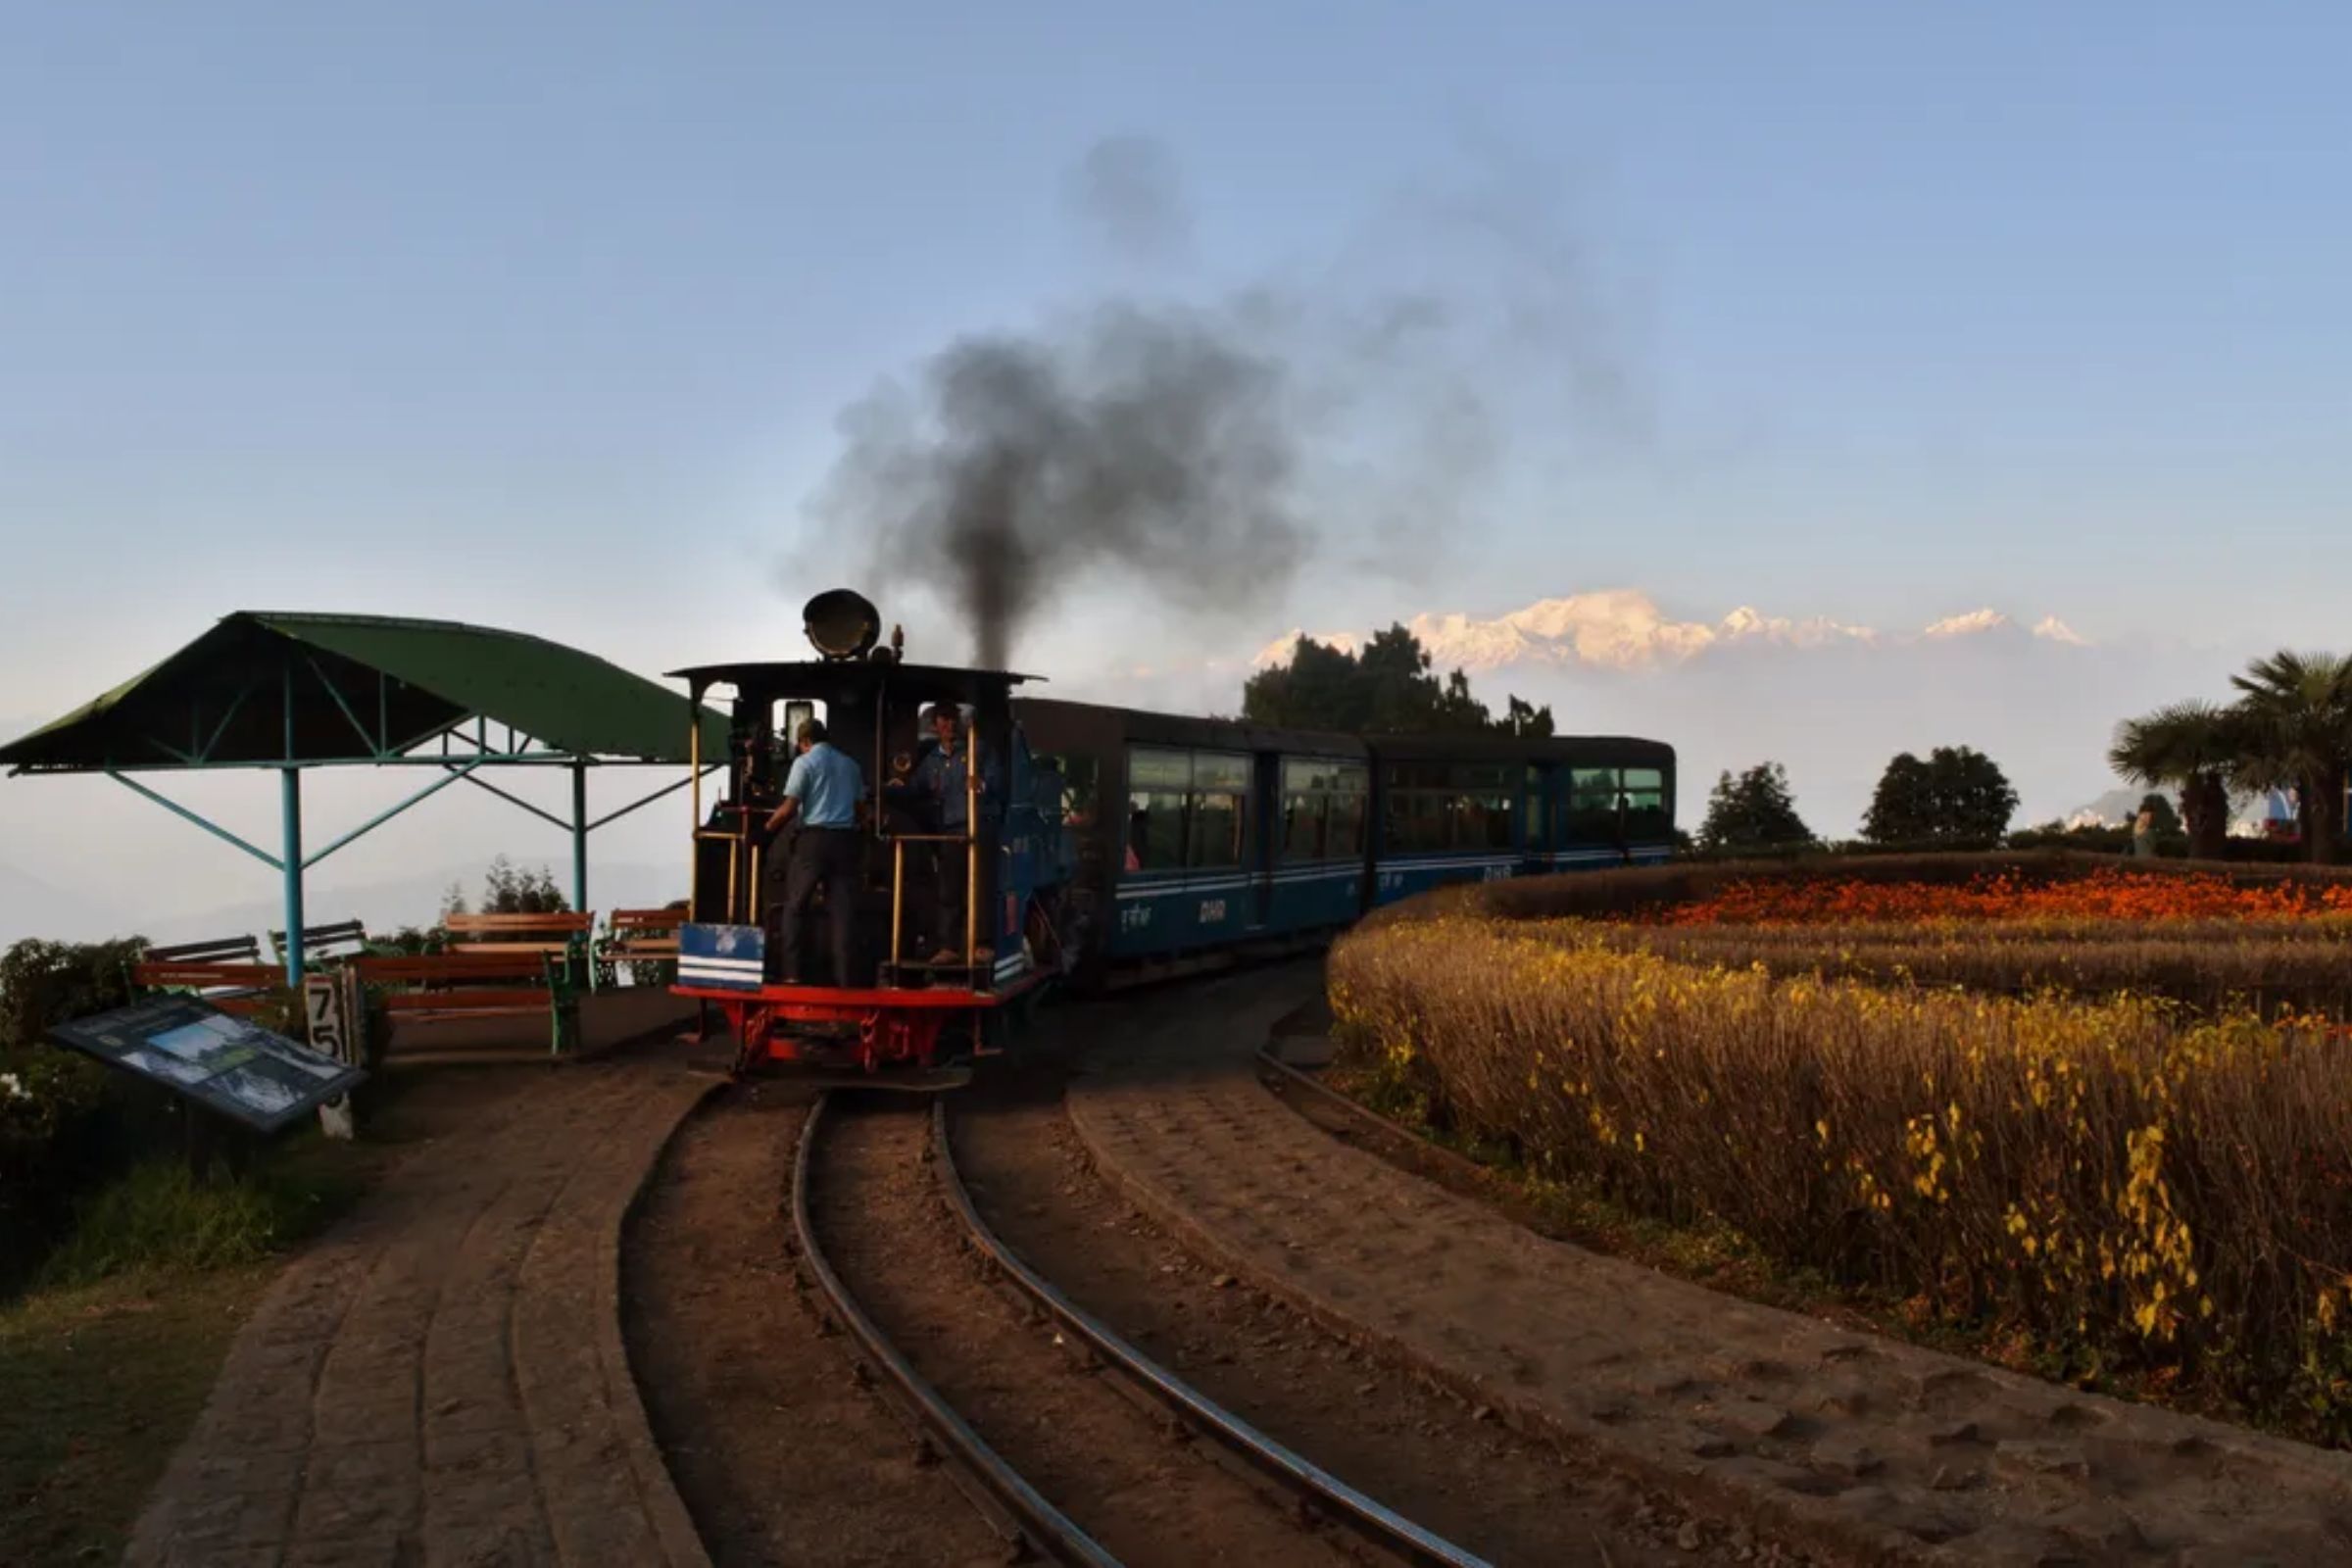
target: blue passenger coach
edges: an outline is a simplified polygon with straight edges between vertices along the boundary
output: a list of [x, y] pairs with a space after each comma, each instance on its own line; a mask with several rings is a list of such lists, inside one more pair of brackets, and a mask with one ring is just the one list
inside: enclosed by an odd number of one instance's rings
[[1064, 830], [1073, 866], [1064, 918], [1085, 934], [1071, 944], [1112, 965], [1188, 957], [1225, 948], [1270, 950], [1345, 926], [1360, 915], [1371, 783], [1366, 745], [1356, 738], [1050, 700], [1024, 700], [1016, 710], [1031, 747], [1059, 765], [1064, 782]]
[[1386, 904], [1443, 885], [1547, 872], [1663, 861], [1672, 852], [1675, 754], [1665, 743], [1629, 737], [1437, 736], [1374, 737], [1369, 743], [1376, 784], [1370, 871], [1372, 904]]
[[1270, 952], [1321, 940], [1373, 906], [1450, 883], [1664, 860], [1673, 847], [1674, 751], [1660, 742], [1619, 737], [1408, 736], [1361, 738], [1050, 700], [1018, 699], [1014, 710], [1030, 745], [1063, 779], [1064, 945], [1093, 971], [1182, 968], [1226, 953]]

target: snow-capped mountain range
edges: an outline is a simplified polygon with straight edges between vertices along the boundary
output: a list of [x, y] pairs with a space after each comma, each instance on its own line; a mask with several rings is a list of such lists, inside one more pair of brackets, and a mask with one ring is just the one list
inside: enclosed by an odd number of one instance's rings
[[[1936, 620], [1914, 633], [1891, 633], [1818, 616], [1801, 619], [1767, 615], [1752, 607], [1740, 606], [1717, 621], [1676, 620], [1665, 613], [1650, 595], [1639, 589], [1619, 588], [1547, 599], [1489, 619], [1456, 612], [1415, 614], [1406, 624], [1441, 668], [1460, 667], [1473, 672], [1545, 664], [1634, 670], [1679, 665], [1722, 651], [1743, 647], [1819, 648], [1942, 642], [2000, 635], [2023, 635], [2051, 644], [2086, 647], [2086, 641], [2052, 614], [2027, 628], [1999, 611], [1984, 608]], [[1252, 662], [1259, 666], [1286, 662], [1301, 630], [1296, 629], [1261, 649]], [[1344, 632], [1316, 635], [1314, 640], [1351, 652], [1361, 650], [1365, 637]]]

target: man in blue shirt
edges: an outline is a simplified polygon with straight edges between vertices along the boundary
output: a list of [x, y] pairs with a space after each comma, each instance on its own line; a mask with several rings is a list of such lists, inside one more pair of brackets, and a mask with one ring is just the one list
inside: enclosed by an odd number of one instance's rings
[[766, 821], [771, 836], [798, 819], [801, 827], [790, 848], [781, 923], [781, 983], [801, 985], [802, 952], [808, 910], [820, 886], [825, 896], [833, 984], [846, 989], [858, 981], [853, 964], [856, 917], [861, 862], [857, 827], [864, 794], [862, 772], [856, 760], [826, 742], [823, 723], [811, 717], [800, 723], [795, 738], [798, 752], [784, 785], [784, 798]]

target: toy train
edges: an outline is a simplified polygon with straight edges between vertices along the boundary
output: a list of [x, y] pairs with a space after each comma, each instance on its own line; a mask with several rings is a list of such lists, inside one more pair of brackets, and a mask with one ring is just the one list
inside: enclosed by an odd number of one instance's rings
[[[1617, 737], [1346, 736], [1014, 696], [1033, 676], [906, 662], [865, 599], [838, 590], [810, 601], [804, 617], [818, 660], [703, 666], [680, 671], [697, 714], [719, 687], [732, 691], [725, 783], [706, 810], [701, 728], [693, 730], [694, 876], [675, 990], [722, 1009], [739, 1045], [739, 1068], [763, 1058], [854, 1069], [916, 1068], [1003, 1051], [1019, 1016], [1053, 981], [1093, 989], [1321, 944], [1371, 907], [1447, 883], [1663, 860], [1672, 849], [1674, 751], [1658, 741]], [[793, 825], [775, 842], [766, 831], [806, 717], [863, 770], [853, 972], [807, 984], [816, 955], [783, 955], [782, 880]], [[926, 719], [944, 712], [950, 753], [979, 765], [926, 768]]]

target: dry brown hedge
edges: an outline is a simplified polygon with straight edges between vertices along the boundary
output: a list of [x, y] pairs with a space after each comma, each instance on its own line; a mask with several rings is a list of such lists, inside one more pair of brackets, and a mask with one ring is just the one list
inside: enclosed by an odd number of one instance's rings
[[[2179, 930], [2048, 922], [1924, 930], [1669, 927], [1608, 921], [1765, 874], [1961, 883], [1991, 873], [2057, 879], [2117, 866], [2113, 858], [2048, 854], [1857, 859], [1808, 867], [1674, 866], [1468, 888], [1402, 906], [1344, 938], [1331, 956], [1331, 999], [1350, 1053], [1461, 1135], [1512, 1147], [1536, 1169], [1647, 1215], [1731, 1225], [1783, 1263], [1911, 1301], [1919, 1313], [2024, 1346], [2036, 1366], [2090, 1378], [2118, 1372], [2328, 1442], [2352, 1438], [2352, 1347], [2342, 1330], [2352, 1279], [2352, 1051], [2336, 1030], [2234, 1011], [2244, 992], [2309, 1003], [2351, 982], [2352, 921], [2182, 922]], [[2313, 876], [2303, 868], [2230, 867], [2251, 886]], [[2049, 981], [2082, 994], [2017, 995]]]

